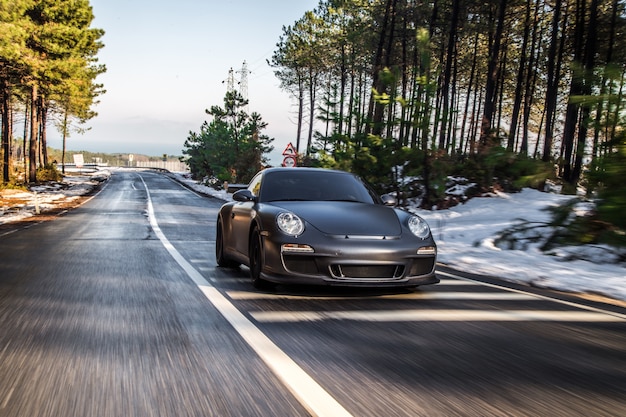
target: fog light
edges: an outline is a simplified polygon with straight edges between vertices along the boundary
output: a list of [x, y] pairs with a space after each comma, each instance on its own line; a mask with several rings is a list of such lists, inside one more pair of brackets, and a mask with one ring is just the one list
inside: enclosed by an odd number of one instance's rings
[[436, 248], [433, 246], [427, 246], [425, 247], [421, 247], [417, 250], [417, 254], [420, 255], [432, 255], [436, 254]]
[[281, 252], [284, 253], [314, 253], [314, 249], [310, 246], [305, 244], [283, 244], [281, 247]]

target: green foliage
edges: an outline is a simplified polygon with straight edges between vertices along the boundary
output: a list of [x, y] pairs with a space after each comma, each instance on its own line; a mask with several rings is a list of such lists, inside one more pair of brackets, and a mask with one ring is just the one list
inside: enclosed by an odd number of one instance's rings
[[552, 164], [520, 154], [509, 151], [500, 146], [495, 146], [488, 149], [485, 153], [474, 155], [469, 158], [462, 158], [457, 161], [454, 170], [455, 174], [463, 176], [475, 182], [483, 189], [490, 189], [494, 187], [510, 192], [518, 191], [522, 188], [527, 187], [542, 190], [547, 180], [556, 180], [556, 173]]
[[211, 123], [204, 121], [199, 133], [191, 132], [185, 142], [183, 153], [187, 159], [193, 178], [216, 177], [220, 182], [243, 183], [248, 182], [256, 172], [262, 168], [267, 162], [265, 155], [274, 148], [270, 145], [274, 139], [260, 133], [267, 125], [257, 113], [249, 115], [244, 111], [247, 103], [240, 94], [228, 92], [224, 99], [224, 107], [214, 106], [205, 112], [213, 117]]
[[56, 166], [52, 164], [49, 164], [44, 166], [37, 169], [37, 182], [57, 181], [57, 182], [62, 180], [62, 174], [57, 170]]
[[355, 158], [357, 151], [357, 144], [347, 136], [334, 134], [328, 137], [317, 136], [317, 140], [311, 151], [312, 158], [308, 159], [304, 165], [309, 166], [314, 166], [332, 169], [338, 169], [346, 171], [352, 171]]
[[621, 132], [614, 142], [608, 145], [604, 156], [597, 158], [592, 165], [588, 175], [588, 189], [597, 193], [598, 216], [600, 220], [610, 223], [618, 227], [623, 231], [626, 230], [626, 181], [623, 180], [626, 178], [626, 132]]
[[22, 183], [18, 183], [13, 180], [5, 183], [0, 183], [0, 190], [7, 189], [23, 190], [26, 191], [29, 189]]
[[544, 162], [540, 160], [528, 157], [522, 154], [518, 154], [510, 168], [510, 175], [516, 188], [531, 188], [539, 190], [543, 190], [545, 185], [548, 180], [556, 181], [556, 171], [554, 165], [550, 162]]
[[[26, 0], [0, 0], [0, 87], [0, 108], [20, 108], [31, 99], [31, 110], [39, 115], [37, 123], [47, 124], [47, 115], [63, 114], [63, 121], [59, 121], [57, 125], [65, 137], [69, 135], [70, 127], [73, 120], [83, 123], [97, 114], [90, 109], [98, 95], [103, 93], [102, 85], [95, 83], [95, 78], [105, 71], [105, 66], [97, 64], [96, 54], [104, 46], [99, 39], [105, 34], [103, 30], [89, 27], [95, 17], [88, 0], [61, 1], [55, 0], [30, 1]], [[28, 179], [36, 181], [36, 166], [39, 155], [29, 151], [29, 168]], [[11, 130], [8, 119], [3, 118], [1, 130], [5, 132]], [[33, 136], [31, 149], [36, 149], [35, 142], [44, 138]], [[44, 130], [32, 125], [32, 131], [41, 134]], [[42, 156], [44, 164], [48, 163], [45, 151]], [[5, 144], [12, 139], [2, 136]], [[17, 107], [15, 101], [23, 102]], [[3, 177], [9, 176], [5, 169]]]
[[552, 215], [549, 225], [552, 227], [553, 231], [542, 247], [542, 250], [550, 250], [559, 246], [593, 244], [604, 244], [616, 246], [626, 247], [626, 233], [603, 219], [597, 206], [595, 210], [585, 210], [580, 214], [580, 205], [589, 204], [580, 198], [574, 198], [561, 205], [547, 209]]
[[[626, 263], [626, 236], [613, 226], [599, 219], [593, 204], [580, 198], [572, 198], [564, 203], [546, 210], [552, 213], [549, 222], [530, 222], [520, 219], [518, 223], [500, 232], [494, 243], [498, 247], [510, 250], [528, 250], [530, 246], [534, 246], [550, 255], [556, 255], [563, 260], [576, 260], [580, 259], [593, 262], [597, 262], [599, 254], [605, 262]], [[587, 246], [581, 250], [576, 249], [587, 245], [594, 245], [593, 250], [589, 250]]]
[[393, 191], [397, 191], [398, 187], [393, 174], [393, 168], [398, 161], [394, 154], [397, 149], [397, 143], [392, 139], [374, 135], [364, 135], [361, 140], [361, 144], [355, 148], [354, 161], [352, 167], [352, 171], [366, 180], [380, 194], [388, 193]]
[[429, 178], [428, 182], [429, 188], [421, 207], [430, 208], [434, 206], [440, 207], [444, 207], [443, 201], [446, 199], [446, 183], [448, 178], [451, 174], [454, 167], [449, 156], [441, 151], [436, 152], [430, 151], [427, 158], [425, 158], [425, 162], [428, 166], [427, 172]]

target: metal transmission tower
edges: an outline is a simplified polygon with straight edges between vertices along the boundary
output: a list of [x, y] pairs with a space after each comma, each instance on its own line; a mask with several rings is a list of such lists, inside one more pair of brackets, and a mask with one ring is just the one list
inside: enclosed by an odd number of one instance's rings
[[248, 98], [248, 75], [251, 71], [248, 71], [248, 64], [244, 60], [241, 66], [241, 70], [236, 72], [242, 75], [241, 76], [241, 80], [239, 83], [239, 92], [244, 99], [247, 100]]
[[238, 74], [241, 76], [240, 81], [238, 81], [239, 89], [239, 93], [243, 98], [244, 100], [248, 101], [248, 75], [252, 72], [248, 70], [246, 61], [244, 61], [241, 70], [237, 71], [234, 71], [232, 67], [230, 69], [228, 74], [228, 78], [221, 83], [227, 83], [227, 93], [233, 93], [235, 90], [235, 72]]
[[248, 99], [248, 75], [250, 72], [247, 67], [247, 64], [245, 60], [242, 65], [242, 69], [240, 71], [236, 71], [241, 75], [240, 86], [240, 93], [242, 97], [246, 100]]
[[224, 83], [226, 82], [227, 86], [227, 92], [229, 93], [234, 91], [234, 71], [232, 67], [231, 67], [228, 73], [228, 78], [225, 80], [221, 82]]

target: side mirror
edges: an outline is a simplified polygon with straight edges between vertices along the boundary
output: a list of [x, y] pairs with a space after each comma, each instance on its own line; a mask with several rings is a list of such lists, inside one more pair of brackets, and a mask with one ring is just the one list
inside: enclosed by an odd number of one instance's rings
[[243, 202], [251, 202], [249, 201], [255, 202], [256, 200], [256, 196], [254, 196], [248, 189], [244, 189], [242, 190], [236, 191], [233, 195], [233, 199], [234, 201]]
[[397, 198], [389, 194], [385, 194], [381, 196], [381, 199], [384, 205], [387, 206], [397, 206], [398, 202]]

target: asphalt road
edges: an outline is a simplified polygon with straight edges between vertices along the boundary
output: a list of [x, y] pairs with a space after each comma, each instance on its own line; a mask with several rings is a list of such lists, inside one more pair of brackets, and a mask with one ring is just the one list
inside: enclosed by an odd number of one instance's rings
[[335, 289], [281, 286], [271, 293], [256, 291], [247, 281], [247, 269], [217, 269], [214, 258], [215, 217], [221, 201], [195, 194], [164, 175], [154, 172], [117, 170], [99, 194], [79, 208], [53, 220], [0, 236], [0, 417], [70, 416], [310, 416], [626, 416], [626, 312], [621, 309], [549, 292], [507, 285], [440, 268], [441, 283], [412, 292]]

